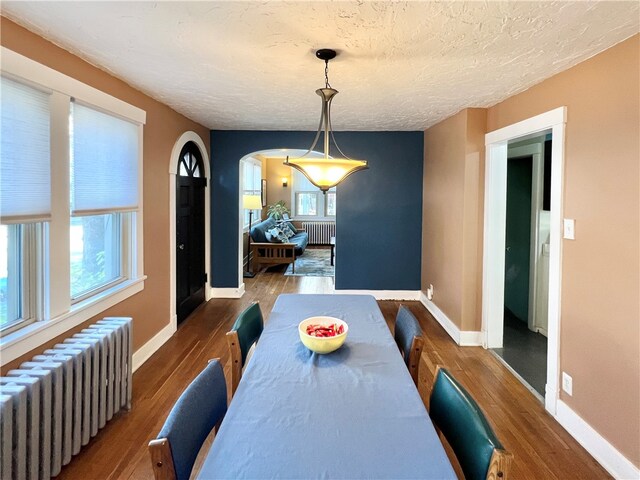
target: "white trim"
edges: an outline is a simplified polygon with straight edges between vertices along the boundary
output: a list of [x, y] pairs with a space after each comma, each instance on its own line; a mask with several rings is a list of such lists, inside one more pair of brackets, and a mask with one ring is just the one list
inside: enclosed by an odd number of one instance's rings
[[245, 285], [243, 282], [239, 287], [221, 288], [211, 287], [211, 298], [240, 298], [244, 295], [245, 291]]
[[3, 46], [1, 50], [2, 66], [2, 72], [25, 79], [46, 89], [56, 91], [91, 105], [139, 124], [146, 124], [146, 115], [145, 111], [62, 73], [17, 53]]
[[436, 304], [429, 300], [426, 296], [424, 292], [420, 292], [419, 299], [420, 301], [447, 333], [459, 346], [482, 346], [484, 336], [482, 332], [476, 331], [461, 331], [447, 316], [444, 312], [438, 308]]
[[557, 412], [555, 418], [589, 453], [604, 468], [615, 478], [622, 479], [636, 479], [640, 478], [640, 470], [619, 451], [566, 404], [561, 400], [557, 400]]
[[530, 118], [488, 133], [485, 136], [485, 145], [488, 146], [492, 144], [505, 142], [512, 139], [519, 138], [523, 140], [530, 136], [537, 136], [539, 132], [546, 130], [559, 123], [566, 123], [567, 113], [566, 107], [559, 107], [557, 108]]
[[396, 300], [417, 301], [420, 297], [420, 291], [406, 290], [361, 290], [341, 289], [333, 291], [335, 294], [358, 295], [371, 295], [377, 300]]
[[1, 359], [1, 364], [4, 365], [41, 346], [48, 341], [58, 336], [88, 320], [98, 315], [107, 309], [123, 301], [127, 298], [143, 290], [145, 277], [136, 280], [132, 280], [120, 283], [99, 295], [90, 298], [86, 301], [79, 304], [71, 311], [50, 320], [33, 323], [3, 337], [0, 347]]
[[482, 346], [483, 344], [484, 336], [483, 332], [479, 331], [460, 331], [460, 341], [459, 346]]
[[209, 158], [205, 144], [199, 135], [192, 131], [186, 131], [176, 141], [172, 149], [169, 165], [169, 272], [170, 282], [169, 286], [170, 316], [173, 322], [176, 318], [176, 179], [180, 153], [185, 144], [190, 141], [194, 142], [199, 149], [203, 159], [206, 180], [205, 195], [205, 272], [208, 280], [205, 284], [205, 301], [212, 299], [211, 294], [210, 249], [210, 167]]
[[559, 393], [560, 303], [561, 277], [561, 249], [562, 193], [564, 165], [565, 124], [567, 116], [567, 107], [561, 107], [489, 133], [485, 135], [486, 149], [485, 198], [482, 308], [482, 330], [485, 336], [484, 346], [488, 348], [502, 348], [504, 293], [504, 267], [506, 204], [506, 171], [507, 147], [509, 140], [536, 136], [546, 130], [552, 130], [552, 172], [550, 230], [549, 287], [547, 380], [545, 392], [545, 407], [551, 414], [555, 414]]
[[163, 345], [167, 342], [176, 331], [176, 325], [172, 319], [167, 326], [166, 325], [155, 335], [141, 347], [133, 353], [132, 364], [132, 372], [135, 373], [138, 368], [143, 364]]
[[[484, 345], [488, 348], [501, 348], [503, 343], [503, 335], [505, 247], [507, 165], [507, 142], [500, 144], [487, 146], [485, 181], [484, 233], [482, 307], [482, 331], [486, 333]], [[490, 326], [485, 319], [496, 319]], [[504, 159], [504, 161], [489, 161], [497, 158]]]

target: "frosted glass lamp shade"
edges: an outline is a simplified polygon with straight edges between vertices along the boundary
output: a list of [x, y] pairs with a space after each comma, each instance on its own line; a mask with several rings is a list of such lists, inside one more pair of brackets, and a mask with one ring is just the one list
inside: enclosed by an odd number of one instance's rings
[[325, 192], [338, 184], [348, 176], [357, 171], [368, 168], [367, 161], [341, 158], [303, 158], [288, 158], [284, 164], [295, 168], [305, 175], [311, 183], [318, 187], [321, 191]]

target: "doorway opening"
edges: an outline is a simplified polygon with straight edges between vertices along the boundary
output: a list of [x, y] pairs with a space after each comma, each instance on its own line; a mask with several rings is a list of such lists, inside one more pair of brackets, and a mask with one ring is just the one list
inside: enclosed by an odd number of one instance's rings
[[[546, 380], [544, 388], [544, 407], [551, 415], [556, 415], [560, 381], [559, 359], [560, 345], [560, 308], [562, 251], [561, 246], [565, 127], [567, 115], [567, 107], [560, 107], [486, 134], [485, 207], [483, 251], [482, 326], [485, 348], [500, 349], [504, 347], [505, 315], [505, 297], [507, 201], [507, 185], [509, 145], [539, 137], [551, 134], [549, 180], [548, 275], [540, 273], [543, 277], [548, 278]], [[543, 249], [542, 239], [532, 242]], [[527, 329], [529, 330], [529, 310], [527, 306]], [[536, 282], [529, 280], [529, 287], [533, 288]], [[544, 333], [541, 325], [539, 332]]]
[[[238, 275], [240, 291], [244, 292], [246, 278], [258, 273], [266, 271], [284, 276], [315, 276], [331, 278], [333, 283], [336, 258], [335, 220], [336, 216], [336, 188], [324, 194], [294, 169], [283, 164], [287, 156], [294, 157], [306, 154], [307, 150], [289, 149], [274, 149], [252, 152], [239, 159], [239, 188]], [[267, 219], [269, 207], [280, 203], [287, 211], [276, 219], [276, 226], [285, 223], [293, 227], [292, 234], [285, 243], [296, 243], [295, 263], [287, 254], [281, 259], [264, 259], [254, 263], [250, 244], [257, 242], [249, 234], [249, 223], [254, 227]], [[245, 209], [245, 198], [260, 196], [262, 209]], [[300, 235], [305, 236], [307, 240], [300, 243]], [[323, 155], [313, 151], [311, 155]], [[257, 238], [262, 243], [265, 239]], [[260, 274], [256, 282], [260, 282]]]
[[537, 136], [524, 139], [513, 139], [508, 142], [506, 202], [503, 347], [492, 349], [521, 379], [540, 400], [544, 398], [547, 373], [548, 290], [549, 282], [550, 203], [552, 132], [548, 131]]

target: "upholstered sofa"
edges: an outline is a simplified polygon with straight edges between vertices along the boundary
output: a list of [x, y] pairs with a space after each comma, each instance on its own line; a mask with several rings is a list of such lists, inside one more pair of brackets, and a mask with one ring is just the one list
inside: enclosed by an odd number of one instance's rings
[[262, 265], [269, 265], [287, 263], [293, 263], [293, 269], [295, 273], [295, 261], [296, 257], [302, 255], [308, 243], [308, 233], [300, 229], [296, 228], [289, 222], [284, 222], [293, 230], [294, 235], [285, 242], [278, 241], [275, 237], [267, 233], [281, 223], [270, 217], [252, 227], [250, 233], [252, 242], [251, 245], [251, 252], [253, 259], [253, 272], [258, 271]]

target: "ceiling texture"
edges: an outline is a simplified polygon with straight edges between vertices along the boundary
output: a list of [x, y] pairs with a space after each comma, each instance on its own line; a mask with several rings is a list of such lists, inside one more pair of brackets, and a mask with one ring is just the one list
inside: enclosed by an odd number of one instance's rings
[[489, 107], [628, 38], [639, 32], [639, 1], [516, 2], [290, 2], [286, 1], [236, 2], [62, 2], [2, 1], [2, 14], [108, 72], [211, 129], [273, 130], [315, 130], [319, 121], [321, 102], [314, 90], [324, 86], [324, 64], [313, 55], [317, 48], [333, 48], [340, 53], [329, 65], [329, 81], [340, 93], [333, 102], [332, 119], [335, 130], [422, 130], [468, 107]]

